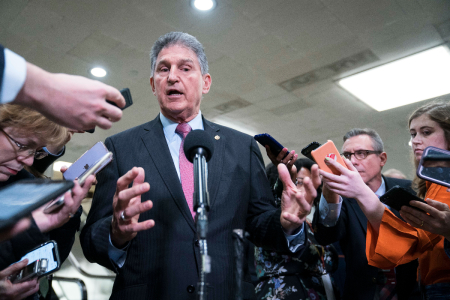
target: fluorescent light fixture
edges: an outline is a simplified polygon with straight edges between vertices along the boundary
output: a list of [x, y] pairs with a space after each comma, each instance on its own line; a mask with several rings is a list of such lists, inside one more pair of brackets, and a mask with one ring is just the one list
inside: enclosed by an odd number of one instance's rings
[[95, 67], [90, 70], [91, 74], [96, 77], [105, 77], [107, 73], [104, 69], [99, 67]]
[[395, 61], [360, 73], [344, 78], [338, 82], [342, 87], [359, 99], [378, 111], [382, 111], [409, 104], [443, 95], [450, 93], [450, 51], [448, 47], [443, 45]]
[[212, 9], [216, 6], [216, 2], [213, 0], [192, 0], [191, 2], [194, 7], [199, 10], [203, 11], [207, 11]]

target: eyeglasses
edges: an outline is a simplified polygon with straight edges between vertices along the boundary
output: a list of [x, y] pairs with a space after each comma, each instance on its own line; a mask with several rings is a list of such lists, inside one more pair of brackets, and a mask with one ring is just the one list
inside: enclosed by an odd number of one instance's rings
[[381, 152], [382, 151], [366, 150], [358, 150], [354, 152], [345, 152], [341, 154], [341, 155], [350, 160], [351, 160], [351, 156], [354, 155], [356, 159], [361, 160], [365, 159], [369, 154], [380, 154]]
[[34, 156], [34, 158], [38, 160], [43, 158], [47, 156], [48, 154], [47, 152], [43, 150], [39, 150], [33, 149], [26, 145], [24, 145], [18, 142], [14, 139], [1, 128], [0, 127], [0, 131], [1, 131], [19, 148], [18, 151], [19, 152], [25, 152], [26, 150], [26, 157]]

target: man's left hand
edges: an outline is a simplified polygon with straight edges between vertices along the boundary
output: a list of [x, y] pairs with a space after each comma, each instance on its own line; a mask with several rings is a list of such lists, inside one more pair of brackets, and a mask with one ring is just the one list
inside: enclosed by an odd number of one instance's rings
[[317, 195], [316, 187], [320, 186], [320, 179], [317, 165], [314, 165], [311, 170], [311, 178], [307, 177], [303, 179], [304, 192], [298, 189], [291, 178], [287, 167], [283, 164], [279, 164], [278, 169], [279, 177], [283, 184], [283, 191], [281, 197], [281, 206], [282, 212], [280, 218], [281, 224], [286, 234], [291, 235], [300, 227], [305, 220], [307, 215], [310, 213], [313, 203], [313, 202]]

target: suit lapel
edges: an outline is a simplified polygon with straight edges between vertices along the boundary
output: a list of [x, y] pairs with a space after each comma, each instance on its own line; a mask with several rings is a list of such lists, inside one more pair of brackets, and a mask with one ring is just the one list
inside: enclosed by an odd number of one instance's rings
[[215, 201], [217, 194], [220, 182], [222, 171], [221, 173], [223, 163], [224, 151], [224, 146], [226, 142], [226, 139], [224, 135], [220, 134], [220, 129], [215, 124], [203, 119], [204, 126], [204, 130], [210, 135], [214, 142], [214, 151], [213, 155], [211, 159], [208, 163], [208, 186], [210, 202], [210, 207], [212, 207]]
[[367, 224], [368, 220], [360, 208], [356, 200], [352, 198], [346, 198], [342, 201], [347, 201], [349, 207], [354, 210], [359, 222], [363, 229], [366, 234], [367, 231]]
[[144, 131], [141, 137], [142, 141], [147, 149], [150, 156], [159, 174], [170, 193], [176, 204], [185, 218], [190, 227], [195, 231], [195, 225], [184, 195], [181, 184], [176, 171], [164, 134], [163, 128], [159, 116], [144, 126]]

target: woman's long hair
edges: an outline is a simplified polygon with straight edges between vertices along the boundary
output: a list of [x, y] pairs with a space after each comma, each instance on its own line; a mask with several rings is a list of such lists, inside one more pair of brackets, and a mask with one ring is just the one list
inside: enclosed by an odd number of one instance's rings
[[[435, 121], [444, 131], [445, 140], [447, 141], [448, 145], [450, 145], [450, 102], [436, 102], [430, 103], [420, 107], [413, 112], [409, 118], [408, 127], [410, 127], [411, 121], [425, 114], [433, 121]], [[426, 193], [426, 184], [425, 180], [418, 178], [417, 174], [413, 181], [413, 187], [416, 191], [418, 196], [423, 198]], [[416, 170], [420, 161], [414, 160], [415, 165]]]

